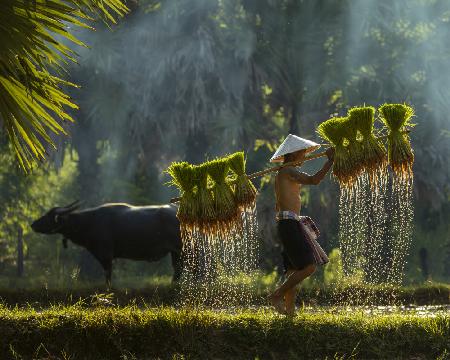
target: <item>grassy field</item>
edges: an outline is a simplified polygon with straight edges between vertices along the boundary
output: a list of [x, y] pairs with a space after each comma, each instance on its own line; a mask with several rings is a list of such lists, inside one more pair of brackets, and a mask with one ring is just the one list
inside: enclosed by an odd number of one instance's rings
[[[166, 278], [140, 283], [118, 283], [110, 293], [100, 283], [95, 286], [82, 284], [68, 288], [26, 287], [18, 282], [14, 288], [0, 288], [0, 359], [303, 359], [346, 359], [350, 358], [413, 359], [450, 359], [450, 286], [445, 284], [432, 284], [391, 289], [384, 287], [346, 285], [338, 287], [310, 285], [302, 286], [298, 299], [301, 310], [292, 320], [279, 315], [266, 307], [266, 296], [276, 285], [276, 276], [265, 276], [250, 284], [253, 294], [252, 303], [243, 308], [226, 305], [227, 310], [177, 308], [178, 288]], [[417, 304], [411, 307], [336, 307], [336, 297], [348, 304], [374, 294], [378, 299], [378, 303]], [[425, 304], [448, 304], [440, 307], [419, 307]]]
[[142, 309], [135, 306], [113, 308], [97, 307], [88, 309], [77, 306], [54, 306], [42, 311], [31, 308], [15, 308], [0, 306], [0, 359], [57, 359], [231, 359], [279, 359], [324, 358], [441, 359], [450, 359], [450, 314], [442, 314], [426, 317], [415, 314], [368, 315], [364, 312], [354, 311], [347, 313], [338, 312], [312, 313], [302, 311], [292, 320], [267, 309], [230, 311], [224, 312], [164, 307]]

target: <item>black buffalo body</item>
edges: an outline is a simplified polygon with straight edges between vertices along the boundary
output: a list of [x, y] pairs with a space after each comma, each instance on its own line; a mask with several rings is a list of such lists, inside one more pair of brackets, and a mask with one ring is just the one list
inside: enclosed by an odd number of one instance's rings
[[111, 284], [112, 261], [116, 258], [122, 258], [136, 260], [156, 261], [171, 253], [175, 281], [180, 277], [182, 268], [181, 259], [182, 244], [181, 240], [179, 222], [176, 216], [176, 208], [170, 205], [146, 206], [135, 206], [119, 203], [105, 204], [98, 207], [77, 211], [78, 205], [75, 203], [68, 206], [53, 208], [30, 226], [37, 233], [52, 234], [59, 233], [77, 245], [85, 247], [100, 263], [105, 271], [107, 286]]

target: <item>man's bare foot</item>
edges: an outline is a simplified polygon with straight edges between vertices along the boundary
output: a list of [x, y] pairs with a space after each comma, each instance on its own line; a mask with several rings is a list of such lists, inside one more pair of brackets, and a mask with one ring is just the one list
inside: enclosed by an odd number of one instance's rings
[[277, 296], [273, 294], [269, 296], [268, 299], [270, 303], [275, 309], [278, 313], [285, 315], [286, 315], [286, 312], [284, 308], [284, 301], [283, 296]]

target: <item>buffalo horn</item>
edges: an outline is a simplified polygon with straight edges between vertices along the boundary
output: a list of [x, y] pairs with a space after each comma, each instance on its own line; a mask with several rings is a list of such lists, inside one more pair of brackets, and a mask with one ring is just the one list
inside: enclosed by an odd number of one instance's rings
[[80, 206], [81, 202], [78, 200], [76, 200], [76, 201], [64, 207], [62, 207], [57, 210], [57, 214], [59, 215], [64, 214], [71, 212], [75, 210]]

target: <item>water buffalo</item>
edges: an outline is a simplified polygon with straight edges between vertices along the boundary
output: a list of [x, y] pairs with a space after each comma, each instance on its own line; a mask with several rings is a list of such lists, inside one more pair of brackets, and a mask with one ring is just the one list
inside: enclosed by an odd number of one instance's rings
[[181, 255], [182, 245], [179, 224], [176, 214], [176, 208], [170, 205], [146, 206], [133, 206], [122, 203], [109, 203], [93, 208], [78, 210], [79, 202], [75, 202], [65, 207], [57, 207], [53, 208], [40, 218], [31, 224], [32, 229], [37, 233], [50, 234], [58, 233], [64, 235], [65, 247], [67, 239], [78, 245], [85, 247], [101, 264], [105, 272], [107, 287], [111, 287], [112, 262], [114, 258], [123, 258], [135, 260], [157, 261], [170, 252], [174, 271], [173, 279], [177, 280], [181, 274]]

